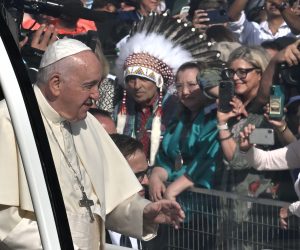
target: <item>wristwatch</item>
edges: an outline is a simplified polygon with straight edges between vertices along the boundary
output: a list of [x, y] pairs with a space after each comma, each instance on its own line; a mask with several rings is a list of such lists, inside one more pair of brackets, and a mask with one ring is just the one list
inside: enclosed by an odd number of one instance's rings
[[281, 12], [288, 8], [289, 6], [289, 4], [288, 3], [284, 1], [285, 2], [281, 2], [277, 7], [280, 12]]
[[219, 130], [229, 130], [228, 124], [226, 123], [224, 124], [217, 124], [218, 131]]

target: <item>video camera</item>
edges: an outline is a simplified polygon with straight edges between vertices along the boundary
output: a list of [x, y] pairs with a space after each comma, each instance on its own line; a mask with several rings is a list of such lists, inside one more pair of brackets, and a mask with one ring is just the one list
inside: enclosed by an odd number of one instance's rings
[[75, 2], [71, 1], [47, 0], [0, 0], [1, 9], [5, 8], [5, 10], [12, 14], [12, 15], [16, 21], [18, 26], [21, 24], [23, 17], [24, 12], [31, 14], [43, 14], [55, 17], [65, 17], [80, 18], [94, 21], [98, 22], [102, 22], [110, 17], [114, 14], [108, 12], [100, 11], [94, 11], [83, 7], [80, 2], [73, 4]]
[[[283, 63], [281, 63], [277, 66], [279, 66], [279, 73], [281, 78], [284, 83], [289, 85], [297, 87], [300, 91], [300, 64], [292, 66], [290, 66], [285, 62]], [[298, 46], [298, 50], [300, 51], [300, 46]]]

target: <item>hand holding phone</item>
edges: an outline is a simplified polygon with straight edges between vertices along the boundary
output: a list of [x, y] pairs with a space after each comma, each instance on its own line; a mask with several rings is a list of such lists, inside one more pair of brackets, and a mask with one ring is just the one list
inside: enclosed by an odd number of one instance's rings
[[278, 120], [282, 120], [282, 119], [284, 115], [284, 102], [285, 97], [283, 91], [283, 86], [279, 85], [273, 85], [271, 88], [271, 92], [269, 104], [269, 118], [271, 119]]
[[229, 21], [229, 18], [227, 14], [227, 11], [223, 9], [218, 9], [214, 10], [206, 11], [207, 15], [207, 19], [208, 17], [209, 19], [208, 23], [211, 24], [225, 23]]
[[274, 145], [275, 142], [274, 137], [274, 130], [269, 128], [255, 128], [251, 134], [249, 136], [249, 141], [251, 144], [266, 145]]

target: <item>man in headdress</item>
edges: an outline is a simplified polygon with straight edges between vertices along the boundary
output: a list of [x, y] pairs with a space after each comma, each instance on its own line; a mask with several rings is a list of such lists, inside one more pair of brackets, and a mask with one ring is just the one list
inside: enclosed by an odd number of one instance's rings
[[[104, 249], [105, 232], [104, 225], [113, 230], [139, 238], [150, 239], [156, 235], [157, 223], [173, 223], [177, 226], [184, 216], [183, 212], [177, 202], [170, 202], [152, 203], [142, 198], [137, 194], [142, 188], [123, 157], [101, 125], [88, 111], [92, 104], [92, 100], [99, 99], [98, 86], [102, 79], [102, 72], [101, 63], [91, 49], [79, 41], [72, 39], [60, 39], [48, 47], [42, 59], [34, 90], [43, 119], [62, 192], [75, 249]], [[0, 149], [0, 249], [42, 249], [37, 224], [21, 159], [6, 103], [3, 100], [0, 104], [0, 136], [1, 140]], [[85, 207], [79, 204], [82, 198], [90, 204]]]
[[218, 53], [215, 51], [208, 52], [208, 45], [192, 27], [187, 27], [179, 22], [167, 17], [156, 15], [152, 15], [144, 19], [133, 28], [134, 31], [129, 39], [122, 45], [117, 62], [118, 75], [119, 83], [123, 85], [124, 91], [122, 103], [116, 109], [117, 129], [118, 133], [123, 133], [136, 138], [142, 142], [144, 146], [144, 150], [150, 161], [150, 165], [153, 165], [156, 153], [160, 142], [160, 138], [169, 122], [176, 112], [175, 105], [176, 97], [171, 94], [170, 87], [174, 82], [176, 71], [180, 65], [186, 62], [198, 60], [208, 62], [212, 60], [217, 60]]

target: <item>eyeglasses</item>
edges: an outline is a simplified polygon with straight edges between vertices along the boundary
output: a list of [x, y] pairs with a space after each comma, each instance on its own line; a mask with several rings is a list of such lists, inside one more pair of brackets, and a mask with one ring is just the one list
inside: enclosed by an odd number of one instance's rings
[[145, 176], [147, 175], [147, 177], [149, 177], [152, 171], [153, 167], [154, 166], [148, 166], [148, 168], [146, 170], [135, 173], [136, 178], [138, 179], [140, 183], [143, 181]]
[[228, 68], [224, 69], [222, 72], [222, 77], [224, 77], [228, 79], [233, 79], [235, 74], [241, 79], [245, 79], [247, 77], [248, 73], [252, 72], [254, 70], [260, 70], [260, 69], [256, 67], [251, 67], [253, 68], [239, 68], [236, 70]]
[[186, 84], [180, 83], [176, 83], [175, 85], [176, 89], [178, 92], [183, 91], [181, 90], [185, 87], [189, 90], [193, 90], [199, 87], [198, 83], [196, 82], [190, 82]]

